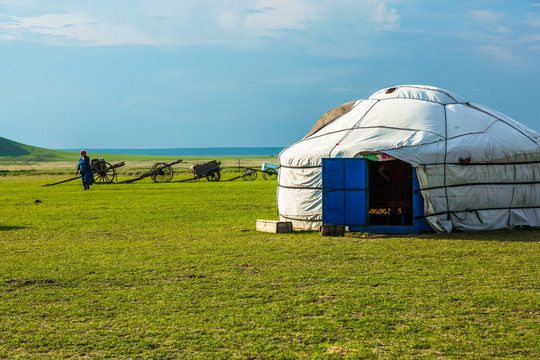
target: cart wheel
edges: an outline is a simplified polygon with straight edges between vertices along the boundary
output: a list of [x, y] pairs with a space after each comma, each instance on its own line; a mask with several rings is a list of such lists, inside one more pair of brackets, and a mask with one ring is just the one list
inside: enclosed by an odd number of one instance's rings
[[110, 163], [106, 162], [96, 162], [92, 168], [94, 174], [94, 178], [96, 183], [100, 184], [107, 183], [112, 183], [116, 176], [116, 170], [112, 167]]
[[220, 174], [219, 170], [215, 170], [213, 171], [207, 175], [206, 179], [209, 181], [214, 182], [216, 182], [220, 180]]
[[276, 180], [278, 175], [276, 170], [271, 168], [265, 170], [262, 174], [264, 180]]
[[253, 181], [257, 178], [257, 174], [256, 170], [249, 168], [245, 168], [242, 172], [242, 179], [245, 181]]
[[167, 164], [163, 163], [155, 163], [151, 170], [152, 174], [151, 177], [153, 181], [159, 183], [170, 182], [173, 177], [173, 170], [171, 166]]

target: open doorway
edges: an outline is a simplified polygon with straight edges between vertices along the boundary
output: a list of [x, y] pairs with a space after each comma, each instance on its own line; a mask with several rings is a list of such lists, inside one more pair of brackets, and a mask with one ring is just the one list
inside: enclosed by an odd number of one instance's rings
[[395, 160], [386, 161], [368, 161], [369, 167], [369, 225], [413, 225], [413, 213], [412, 209], [413, 199], [413, 194], [412, 169], [411, 165], [400, 160]]

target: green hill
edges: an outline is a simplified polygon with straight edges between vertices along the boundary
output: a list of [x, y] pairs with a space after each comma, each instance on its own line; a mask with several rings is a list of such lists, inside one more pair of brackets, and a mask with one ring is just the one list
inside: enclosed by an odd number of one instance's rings
[[21, 146], [19, 145], [23, 145], [3, 138], [0, 138], [0, 156], [15, 156], [26, 155], [30, 153], [29, 151], [25, 149]]
[[[54, 150], [27, 145], [4, 138], [0, 136], [0, 163], [25, 162], [61, 161], [78, 161], [80, 154], [76, 152], [58, 150]], [[154, 161], [159, 160], [177, 160], [177, 156], [160, 156], [138, 155], [106, 154], [96, 153], [89, 154], [90, 158], [105, 157], [109, 161], [140, 160], [147, 160]]]
[[25, 161], [72, 161], [78, 154], [74, 152], [54, 150], [31, 146], [13, 141], [2, 137], [0, 137], [0, 162]]

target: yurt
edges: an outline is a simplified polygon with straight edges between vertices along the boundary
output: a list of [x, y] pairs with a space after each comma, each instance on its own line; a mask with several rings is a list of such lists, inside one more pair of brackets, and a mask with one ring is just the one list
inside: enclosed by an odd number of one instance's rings
[[295, 230], [318, 230], [323, 223], [344, 225], [351, 231], [382, 233], [418, 233], [432, 230], [439, 232], [508, 229], [523, 226], [540, 226], [540, 135], [532, 130], [504, 115], [487, 107], [472, 103], [460, 96], [445, 90], [430, 86], [406, 85], [382, 89], [365, 100], [358, 100], [340, 106], [323, 115], [304, 138], [281, 152], [278, 193], [278, 208], [281, 221], [291, 221]]

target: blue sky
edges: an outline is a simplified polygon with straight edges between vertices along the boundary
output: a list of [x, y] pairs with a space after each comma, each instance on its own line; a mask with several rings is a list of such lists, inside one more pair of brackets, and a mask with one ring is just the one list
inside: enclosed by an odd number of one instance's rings
[[540, 1], [508, 0], [443, 1], [423, 0], [374, 1], [370, 0], [200, 0], [194, 1], [172, 0], [0, 0], [0, 136], [28, 144], [50, 148], [150, 148], [260, 146], [287, 146], [303, 137], [324, 112], [349, 101], [366, 98], [379, 89], [399, 84], [420, 84], [436, 86], [455, 92], [471, 101], [493, 108], [540, 132]]

